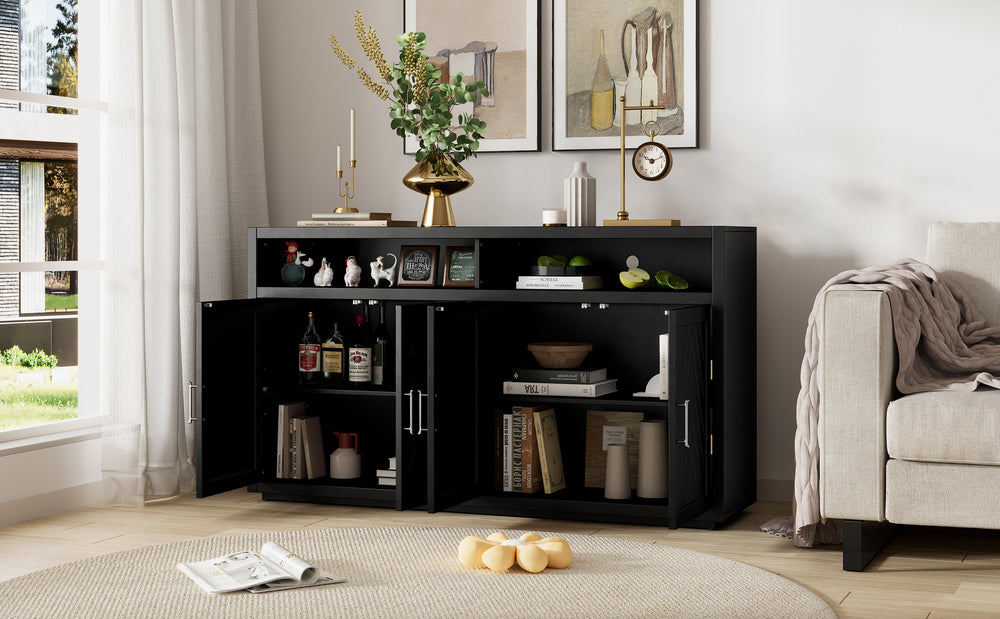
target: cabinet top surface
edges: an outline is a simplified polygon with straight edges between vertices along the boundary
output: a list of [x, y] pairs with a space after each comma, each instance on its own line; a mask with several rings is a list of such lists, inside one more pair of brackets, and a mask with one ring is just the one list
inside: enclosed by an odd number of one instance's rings
[[252, 238], [281, 238], [296, 236], [304, 238], [359, 237], [467, 239], [478, 238], [542, 238], [546, 237], [571, 238], [709, 238], [720, 232], [733, 232], [756, 233], [756, 227], [740, 226], [627, 226], [553, 227], [531, 226], [457, 227], [330, 227], [262, 227], [249, 229]]

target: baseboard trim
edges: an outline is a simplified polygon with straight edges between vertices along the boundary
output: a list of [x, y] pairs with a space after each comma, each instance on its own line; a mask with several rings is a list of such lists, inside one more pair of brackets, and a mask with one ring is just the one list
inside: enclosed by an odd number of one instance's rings
[[4, 526], [98, 503], [103, 502], [103, 482], [97, 481], [90, 483], [6, 502], [0, 504], [0, 526]]

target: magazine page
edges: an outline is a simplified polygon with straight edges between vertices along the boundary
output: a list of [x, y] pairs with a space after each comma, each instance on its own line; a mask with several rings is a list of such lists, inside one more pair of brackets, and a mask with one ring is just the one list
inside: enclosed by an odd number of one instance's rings
[[280, 580], [286, 580], [298, 583], [310, 583], [316, 579], [318, 574], [316, 569], [289, 551], [271, 541], [264, 545], [260, 554], [250, 551], [241, 551], [205, 561], [185, 563], [180, 563], [176, 566], [209, 593], [218, 593], [234, 591]]
[[321, 571], [316, 579], [309, 583], [290, 580], [280, 580], [251, 587], [248, 589], [253, 593], [261, 593], [280, 590], [342, 583], [347, 582], [345, 578], [332, 575]]

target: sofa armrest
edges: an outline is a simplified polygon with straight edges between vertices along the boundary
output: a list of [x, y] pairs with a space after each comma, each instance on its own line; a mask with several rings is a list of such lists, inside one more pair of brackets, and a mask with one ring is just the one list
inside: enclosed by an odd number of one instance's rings
[[824, 304], [819, 383], [820, 397], [820, 507], [822, 517], [877, 521], [885, 520], [886, 416], [887, 406], [896, 393], [894, 384], [898, 361], [888, 296], [882, 291], [832, 290], [825, 293]]

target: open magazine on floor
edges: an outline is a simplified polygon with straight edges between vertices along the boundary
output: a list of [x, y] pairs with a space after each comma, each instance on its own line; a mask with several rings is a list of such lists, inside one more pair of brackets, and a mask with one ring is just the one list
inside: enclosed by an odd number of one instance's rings
[[203, 561], [176, 564], [178, 568], [209, 593], [220, 593], [247, 589], [256, 593], [293, 588], [341, 583], [347, 580], [320, 571], [293, 553], [273, 542], [266, 542], [259, 552], [242, 551]]

